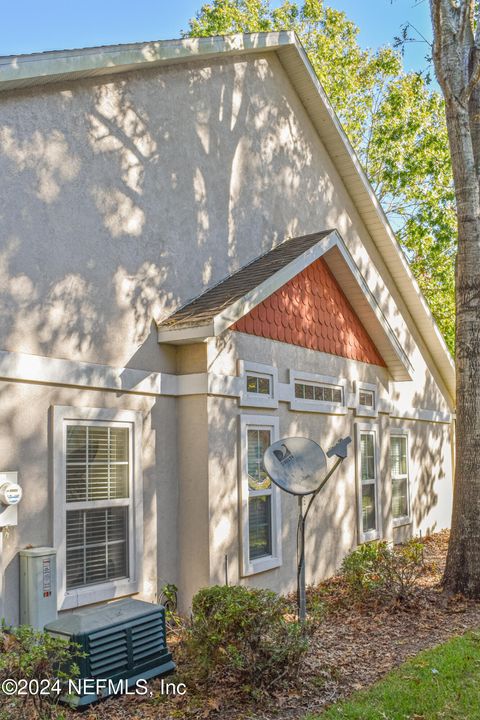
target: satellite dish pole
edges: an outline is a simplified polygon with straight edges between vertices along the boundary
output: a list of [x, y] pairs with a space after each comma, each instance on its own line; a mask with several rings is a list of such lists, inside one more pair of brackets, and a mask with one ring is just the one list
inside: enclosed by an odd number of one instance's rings
[[[275, 484], [285, 491], [298, 497], [297, 557], [298, 561], [297, 572], [297, 590], [298, 620], [303, 623], [306, 619], [305, 541], [305, 530], [306, 518], [315, 499], [328, 480], [347, 456], [347, 447], [351, 440], [350, 436], [340, 440], [325, 454], [320, 446], [313, 441], [306, 438], [286, 438], [273, 443], [264, 453], [263, 461], [264, 469]], [[327, 470], [326, 456], [338, 458], [331, 469]], [[306, 494], [311, 496], [305, 511], [303, 511], [303, 498]]]

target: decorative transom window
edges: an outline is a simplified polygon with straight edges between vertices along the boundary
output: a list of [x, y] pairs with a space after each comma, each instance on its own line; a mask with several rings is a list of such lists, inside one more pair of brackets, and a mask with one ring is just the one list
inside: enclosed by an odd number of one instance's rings
[[240, 405], [255, 407], [274, 408], [278, 407], [278, 373], [276, 367], [260, 363], [244, 360], [238, 360], [238, 373], [239, 377], [238, 388]]
[[242, 458], [241, 486], [242, 498], [242, 520], [243, 574], [246, 575], [276, 567], [280, 564], [280, 495], [278, 490], [272, 483], [263, 467], [263, 454], [268, 447], [278, 436], [278, 419], [264, 416], [241, 416]]
[[132, 411], [114, 411], [104, 409], [56, 407], [54, 411], [54, 449], [55, 515], [54, 538], [58, 553], [59, 607], [63, 609], [108, 599], [137, 591], [141, 569], [142, 548], [141, 433], [142, 422], [140, 414]]
[[343, 387], [327, 384], [299, 382], [295, 382], [295, 398], [299, 399], [339, 404], [339, 405], [343, 404]]
[[360, 389], [359, 394], [359, 405], [369, 408], [374, 409], [375, 407], [375, 391], [371, 390]]
[[392, 516], [395, 525], [409, 522], [410, 516], [408, 461], [408, 438], [406, 434], [398, 435], [391, 435], [390, 442], [390, 455], [392, 487]]
[[359, 473], [359, 509], [360, 541], [363, 542], [378, 538], [380, 534], [380, 522], [378, 504], [377, 459], [376, 430], [359, 429], [358, 433]]
[[258, 395], [270, 398], [272, 397], [272, 377], [271, 375], [249, 372], [246, 376], [246, 388], [248, 396], [254, 395]]

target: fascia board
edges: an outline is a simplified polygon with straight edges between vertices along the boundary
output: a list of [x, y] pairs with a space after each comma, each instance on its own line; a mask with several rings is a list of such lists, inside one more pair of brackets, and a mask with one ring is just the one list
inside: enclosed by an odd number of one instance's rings
[[174, 329], [167, 329], [159, 328], [157, 338], [159, 343], [180, 344], [189, 344], [195, 342], [202, 342], [208, 338], [214, 336], [215, 332], [213, 322], [206, 325]]
[[234, 55], [261, 51], [276, 50], [280, 45], [295, 44], [295, 34], [291, 31], [259, 33], [159, 41], [49, 52], [26, 55], [0, 57], [0, 91], [49, 83], [102, 75], [106, 75], [149, 67], [192, 61], [223, 55]]

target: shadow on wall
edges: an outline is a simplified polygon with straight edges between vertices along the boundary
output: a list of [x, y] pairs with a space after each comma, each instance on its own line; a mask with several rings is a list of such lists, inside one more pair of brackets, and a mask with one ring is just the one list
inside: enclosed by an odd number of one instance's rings
[[[299, 128], [295, 95], [288, 98], [284, 82], [278, 84], [276, 58], [249, 61], [216, 61], [201, 69], [193, 65], [130, 73], [128, 79], [92, 80], [45, 87], [40, 95], [30, 91], [11, 93], [2, 98], [0, 125], [0, 177], [5, 178], [3, 222], [5, 240], [0, 255], [0, 329], [3, 347], [27, 352], [116, 364], [127, 364], [148, 335], [152, 318], [163, 319], [180, 305], [286, 237], [295, 235], [305, 224], [319, 230], [313, 207], [331, 207], [331, 190], [324, 172], [314, 162], [313, 130]], [[272, 80], [266, 93], [265, 80]]]

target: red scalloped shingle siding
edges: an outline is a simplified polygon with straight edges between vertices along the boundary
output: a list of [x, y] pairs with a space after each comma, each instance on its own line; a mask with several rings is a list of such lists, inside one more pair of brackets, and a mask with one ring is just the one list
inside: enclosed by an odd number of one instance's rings
[[233, 330], [291, 344], [371, 364], [386, 366], [384, 361], [331, 272], [321, 257], [292, 279], [232, 326]]

